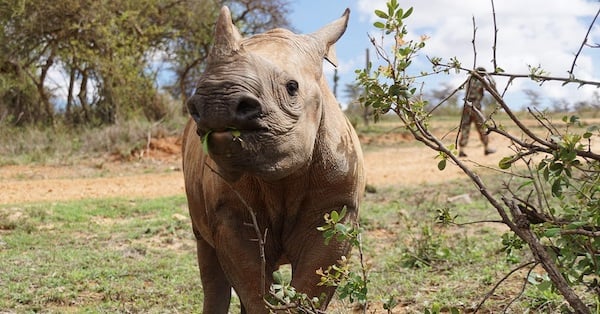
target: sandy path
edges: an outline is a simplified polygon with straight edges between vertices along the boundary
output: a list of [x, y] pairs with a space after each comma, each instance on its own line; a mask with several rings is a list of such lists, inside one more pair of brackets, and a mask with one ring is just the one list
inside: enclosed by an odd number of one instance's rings
[[[95, 164], [58, 167], [54, 166], [10, 166], [0, 167], [0, 204], [11, 204], [25, 202], [56, 201], [91, 198], [122, 197], [158, 197], [184, 194], [183, 178], [180, 167], [180, 160], [176, 155], [166, 159], [150, 159], [133, 162], [104, 163], [100, 166]], [[365, 151], [365, 165], [369, 184], [377, 186], [419, 184], [427, 182], [438, 182], [459, 177], [463, 174], [456, 166], [450, 165], [443, 172], [437, 171], [436, 153], [422, 145], [404, 141], [381, 147], [366, 146]], [[509, 154], [508, 148], [496, 145], [499, 149], [499, 153], [483, 157], [481, 145], [476, 142], [468, 149], [469, 159], [482, 164], [495, 165], [501, 157]]]

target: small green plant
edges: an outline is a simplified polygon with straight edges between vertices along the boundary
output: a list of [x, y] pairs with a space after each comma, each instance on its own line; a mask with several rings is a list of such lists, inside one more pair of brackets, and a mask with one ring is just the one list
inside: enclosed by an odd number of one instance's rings
[[523, 240], [511, 232], [512, 233], [504, 233], [502, 236], [502, 251], [506, 253], [506, 261], [513, 264], [519, 263], [520, 259], [516, 252], [522, 250], [525, 244]]
[[544, 311], [558, 307], [562, 301], [562, 297], [556, 290], [551, 281], [547, 275], [540, 275], [534, 272], [532, 272], [527, 279], [528, 283], [533, 287], [525, 291], [528, 298], [530, 307], [537, 310]]
[[429, 308], [426, 308], [423, 313], [426, 314], [439, 314], [448, 312], [451, 314], [459, 314], [460, 312], [458, 308], [454, 307], [448, 308], [450, 309], [443, 308], [441, 304], [437, 302], [433, 302], [435, 303]]
[[269, 296], [265, 299], [268, 303], [268, 307], [272, 313], [284, 311], [285, 312], [297, 311], [300, 313], [322, 313], [318, 309], [325, 296], [315, 297], [310, 297], [306, 294], [297, 291], [291, 284], [290, 278], [286, 276], [281, 270], [273, 271], [273, 284], [270, 285]]
[[409, 268], [419, 268], [431, 266], [433, 262], [445, 259], [449, 256], [450, 250], [442, 245], [441, 237], [433, 231], [433, 229], [430, 224], [426, 224], [421, 227], [420, 233], [414, 236], [412, 241], [406, 247], [401, 257], [402, 266]]
[[[346, 257], [342, 256], [341, 260], [337, 264], [328, 266], [326, 270], [320, 269], [316, 270], [316, 274], [322, 277], [318, 285], [336, 287], [339, 294], [340, 299], [347, 299], [351, 302], [358, 302], [365, 305], [367, 301], [367, 284], [366, 271], [362, 262], [362, 248], [360, 240], [361, 230], [356, 226], [351, 226], [344, 224], [344, 219], [347, 214], [347, 208], [344, 206], [340, 212], [334, 210], [330, 213], [324, 214], [325, 225], [316, 229], [323, 232], [324, 242], [328, 245], [334, 239], [338, 241], [349, 241], [352, 246], [359, 249], [361, 260], [362, 273], [359, 274], [351, 270], [350, 265]], [[322, 301], [324, 296], [318, 297], [311, 297], [296, 290], [280, 271], [273, 272], [274, 283], [270, 286], [270, 298], [267, 299], [269, 309], [273, 312], [294, 310], [303, 313], [321, 313], [318, 308]]]
[[337, 290], [341, 299], [348, 299], [351, 303], [356, 301], [361, 304], [365, 305], [367, 301], [368, 287], [368, 280], [366, 274], [366, 269], [364, 268], [360, 229], [356, 226], [350, 226], [343, 223], [344, 218], [347, 213], [347, 208], [343, 207], [339, 213], [335, 210], [324, 216], [325, 224], [317, 229], [323, 233], [325, 243], [327, 244], [334, 238], [340, 241], [349, 241], [351, 245], [359, 250], [360, 262], [362, 273], [357, 273], [351, 270], [346, 257], [342, 257], [338, 265], [330, 265], [326, 270], [318, 269], [317, 274], [321, 276], [321, 281], [319, 285], [331, 286], [338, 287]]

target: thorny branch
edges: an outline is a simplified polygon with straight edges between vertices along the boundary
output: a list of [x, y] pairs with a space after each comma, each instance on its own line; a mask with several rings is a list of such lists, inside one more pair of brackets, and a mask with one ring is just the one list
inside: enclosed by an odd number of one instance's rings
[[599, 8], [589, 26], [585, 36], [576, 54], [575, 55], [573, 62], [569, 71], [568, 72], [570, 77], [574, 77], [574, 69], [576, 65], [576, 62], [583, 48], [583, 47], [587, 45], [589, 35], [594, 25], [596, 20], [600, 14], [600, 8]]
[[493, 59], [492, 59], [494, 70], [492, 71], [496, 72], [498, 70], [497, 61], [496, 51], [497, 49], [497, 36], [498, 32], [496, 18], [496, 14], [494, 2], [495, 1], [491, 0], [492, 14], [493, 18], [494, 32], [494, 37], [492, 49], [493, 55]]
[[251, 239], [258, 243], [261, 262], [261, 295], [265, 296], [266, 282], [266, 267], [265, 246], [265, 242], [267, 234], [268, 229], [265, 229], [264, 234], [260, 230], [256, 217], [255, 211], [253, 209], [246, 201], [238, 191], [234, 189], [230, 183], [226, 181], [224, 177], [210, 165], [206, 161], [204, 165], [223, 180], [223, 181], [238, 198], [246, 208], [251, 216], [252, 222], [249, 226], [253, 227], [256, 234], [256, 239]]
[[[527, 262], [527, 263], [520, 265], [512, 270], [497, 282], [491, 290], [487, 293], [474, 310], [475, 313], [479, 311], [483, 305], [494, 293], [499, 286], [511, 276], [518, 271], [524, 268], [533, 264], [534, 266], [538, 264], [535, 262]], [[509, 307], [508, 305], [507, 308]]]
[[598, 87], [600, 87], [600, 82], [580, 79], [573, 77], [566, 78], [562, 77], [544, 75], [528, 74], [516, 74], [502, 73], [497, 72], [488, 74], [496, 76], [508, 77], [509, 79], [524, 78], [539, 82], [540, 85], [548, 81], [552, 81], [563, 82], [563, 85], [570, 84], [570, 83], [577, 84], [581, 87], [581, 86], [588, 85]]
[[[475, 71], [471, 71], [467, 69], [462, 69], [471, 72], [471, 75], [480, 80], [486, 90], [503, 109], [510, 118], [518, 127], [522, 131], [531, 139], [535, 142], [543, 146], [532, 144], [526, 144], [526, 147], [535, 147], [543, 151], [554, 150], [558, 149], [558, 144], [541, 138], [534, 133], [522, 123], [518, 117], [517, 117], [499, 94], [496, 89], [483, 79], [481, 75]], [[576, 148], [575, 152], [579, 156], [596, 160], [600, 160], [600, 155], [586, 150], [577, 150]], [[504, 135], [508, 134], [496, 128], [491, 131]], [[600, 81], [595, 83], [600, 87]], [[514, 140], [514, 137], [510, 138]]]
[[535, 267], [540, 264], [535, 262], [533, 264], [528, 271], [526, 276], [524, 277], [523, 284], [521, 290], [518, 295], [509, 302], [506, 306], [503, 311], [505, 314], [510, 307], [510, 306], [523, 295], [528, 284], [529, 276], [530, 278], [531, 274], [535, 268]]
[[473, 29], [472, 40], [471, 40], [473, 51], [473, 68], [474, 70], [477, 66], [477, 57], [476, 38], [476, 34], [477, 30], [475, 18], [476, 17], [472, 16], [472, 21]]
[[[509, 196], [499, 195], [489, 190], [481, 178], [468, 167], [440, 140], [429, 130], [424, 120], [431, 115], [431, 110], [424, 118], [411, 107], [414, 101], [408, 97], [394, 94], [391, 102], [396, 106], [391, 106], [403, 123], [417, 140], [436, 151], [459, 167], [471, 180], [476, 186], [481, 194], [496, 210], [505, 224], [521, 239], [527, 244], [534, 256], [535, 261], [525, 265], [539, 264], [543, 267], [555, 286], [565, 298], [576, 313], [589, 313], [589, 309], [575, 293], [555, 263], [544, 245], [530, 227], [533, 210], [522, 206], [530, 201]], [[508, 83], [501, 94], [478, 72], [460, 67], [459, 63], [440, 65], [437, 59], [431, 59], [435, 71], [442, 67], [448, 70], [464, 71], [481, 82], [484, 87], [515, 124], [525, 135], [527, 139], [520, 139], [510, 134], [500, 127], [494, 125], [488, 128], [488, 132], [495, 132], [511, 140], [514, 145], [521, 149], [516, 150], [512, 161], [522, 160], [530, 167], [526, 157], [540, 153], [550, 154], [560, 149], [559, 143], [553, 140], [541, 137], [525, 126], [504, 101], [503, 97], [509, 86], [515, 79], [524, 78], [537, 81], [540, 85], [548, 81], [554, 81], [561, 82], [565, 85], [570, 83], [600, 87], [600, 82], [579, 79], [572, 75], [572, 69], [568, 78], [556, 77], [533, 72], [529, 74], [511, 74], [503, 73], [497, 65], [497, 34], [496, 15], [494, 1], [491, 1], [494, 25], [493, 61], [494, 67], [493, 71], [484, 75], [508, 77]], [[395, 63], [391, 62], [382, 51], [382, 46], [377, 46], [372, 38], [377, 53], [388, 63], [388, 69], [392, 69], [388, 77], [397, 83], [396, 78], [404, 79], [395, 67]], [[580, 228], [568, 230], [569, 233], [591, 237], [599, 237], [600, 233], [597, 229]], [[600, 156], [588, 150], [577, 149], [574, 153], [578, 156], [600, 161]], [[474, 69], [477, 61], [477, 52], [475, 43], [476, 25], [473, 17], [473, 33]], [[559, 134], [555, 128], [553, 129], [538, 119], [542, 126], [546, 127], [552, 134]], [[545, 197], [539, 195], [541, 187], [535, 186], [539, 205]], [[547, 215], [547, 219], [557, 222], [553, 217]], [[540, 216], [542, 221], [546, 220], [545, 216]], [[579, 52], [573, 63], [574, 68]], [[537, 173], [530, 168], [530, 173]], [[587, 41], [587, 36], [582, 47]], [[600, 9], [596, 15], [600, 14]], [[530, 111], [533, 116], [537, 116]]]

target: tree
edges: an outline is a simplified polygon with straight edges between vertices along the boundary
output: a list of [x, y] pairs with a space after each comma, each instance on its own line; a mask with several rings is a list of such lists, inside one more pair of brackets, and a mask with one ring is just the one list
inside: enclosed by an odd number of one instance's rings
[[540, 93], [535, 90], [531, 89], [524, 89], [523, 91], [526, 97], [528, 98], [529, 102], [529, 107], [536, 107], [540, 105], [541, 103], [540, 99], [541, 97]]
[[351, 117], [361, 117], [365, 126], [369, 126], [369, 120], [370, 112], [369, 108], [361, 106], [361, 104], [359, 100], [362, 95], [363, 97], [364, 89], [356, 82], [345, 84], [343, 91], [345, 95], [349, 100], [345, 113]]
[[[443, 103], [443, 109], [448, 113], [457, 113], [461, 112], [462, 108], [462, 103], [456, 88], [448, 83], [444, 82], [439, 89], [433, 89], [425, 96], [429, 99], [431, 104], [438, 104]], [[432, 107], [428, 109], [433, 109]], [[442, 109], [442, 107], [439, 108]]]
[[[59, 0], [55, 1], [23, 0], [12, 1], [0, 0], [0, 65], [2, 78], [0, 110], [15, 123], [51, 123], [57, 113], [64, 111], [65, 117], [73, 123], [111, 124], [142, 113], [150, 120], [161, 119], [167, 111], [161, 100], [157, 79], [159, 73], [154, 64], [164, 62], [171, 64], [180, 83], [178, 88], [172, 89], [175, 95], [183, 97], [191, 92], [194, 79], [201, 70], [211, 42], [213, 24], [222, 1], [210, 0], [131, 0], [123, 1]], [[243, 1], [224, 1], [235, 8], [234, 13], [238, 23], [245, 32], [259, 31], [271, 26], [287, 26], [285, 0]], [[59, 95], [49, 77], [50, 73], [63, 73], [67, 80], [66, 96]], [[16, 96], [28, 94], [31, 88], [35, 88], [37, 96], [28, 101]]]
[[[203, 71], [203, 65], [208, 55], [212, 43], [213, 27], [219, 11], [219, 3], [215, 1], [184, 1], [186, 2], [172, 9], [172, 39], [167, 42], [166, 55], [164, 61], [171, 65], [171, 69], [175, 72], [177, 79], [176, 85], [168, 88], [173, 96], [182, 100], [184, 112], [187, 97], [192, 94], [197, 79]], [[259, 33], [274, 27], [289, 27], [289, 22], [286, 18], [288, 1], [282, 0], [243, 0], [233, 1], [221, 1], [231, 7], [233, 19], [243, 35]]]
[[[486, 125], [488, 130], [510, 140], [514, 153], [501, 159], [496, 170], [498, 174], [505, 177], [505, 188], [498, 191], [489, 189], [484, 179], [478, 176], [469, 165], [459, 158], [453, 143], [445, 142], [434, 134], [431, 117], [437, 114], [435, 106], [431, 109], [415, 87], [415, 77], [410, 76], [407, 70], [425, 44], [424, 40], [416, 41], [403, 40], [408, 33], [405, 22], [412, 12], [412, 8], [405, 10], [401, 8], [396, 0], [390, 0], [387, 4], [388, 11], [375, 10], [375, 14], [381, 19], [373, 25], [396, 39], [389, 53], [373, 39], [377, 52], [386, 65], [372, 72], [368, 69], [359, 72], [359, 80], [367, 92], [362, 99], [364, 104], [374, 108], [380, 113], [393, 111], [416, 139], [439, 154], [438, 169], [443, 170], [449, 162], [460, 168], [499, 215], [499, 221], [509, 227], [511, 233], [507, 234], [503, 242], [507, 251], [527, 246], [533, 255], [533, 261], [522, 266], [532, 268], [539, 265], [545, 270], [553, 285], [562, 295], [575, 313], [591, 313], [590, 309], [599, 304], [586, 304], [582, 298], [584, 291], [590, 291], [597, 299], [600, 289], [598, 278], [600, 274], [600, 196], [597, 189], [600, 178], [600, 154], [596, 153], [591, 143], [600, 136], [599, 128], [594, 126], [581, 131], [579, 118], [575, 116], [564, 116], [561, 125], [554, 123], [543, 113], [528, 107], [529, 112], [545, 133], [539, 134], [522, 123], [505, 101], [502, 94], [477, 71], [462, 67], [460, 61], [454, 57], [445, 63], [439, 57], [429, 57], [433, 72], [420, 75], [436, 75], [442, 73], [464, 73], [479, 80], [515, 126], [517, 131], [510, 131], [494, 119], [496, 111], [490, 115]], [[531, 79], [537, 82], [555, 81], [574, 84], [600, 86], [600, 82], [586, 81], [577, 78], [573, 72], [579, 53], [575, 55], [569, 78], [549, 77], [538, 67], [531, 67], [529, 74], [516, 74], [504, 73], [494, 60], [494, 70], [488, 75], [509, 77], [509, 83], [517, 79]], [[452, 216], [446, 215], [441, 219], [451, 222]], [[585, 39], [580, 48], [587, 43]]]

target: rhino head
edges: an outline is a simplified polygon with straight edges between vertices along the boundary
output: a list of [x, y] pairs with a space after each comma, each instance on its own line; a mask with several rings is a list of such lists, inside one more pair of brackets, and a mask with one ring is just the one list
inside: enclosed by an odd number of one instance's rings
[[216, 24], [213, 47], [209, 55], [205, 71], [199, 81], [194, 95], [187, 101], [187, 107], [197, 127], [197, 133], [202, 139], [210, 157], [214, 160], [224, 178], [235, 182], [244, 172], [268, 180], [276, 180], [287, 176], [308, 165], [312, 157], [324, 109], [324, 99], [331, 99], [330, 92], [326, 86], [322, 71], [323, 57], [335, 65], [333, 45], [342, 35], [347, 27], [349, 9], [337, 20], [310, 34], [300, 35], [280, 28], [244, 39], [232, 22], [229, 9], [224, 6]]

